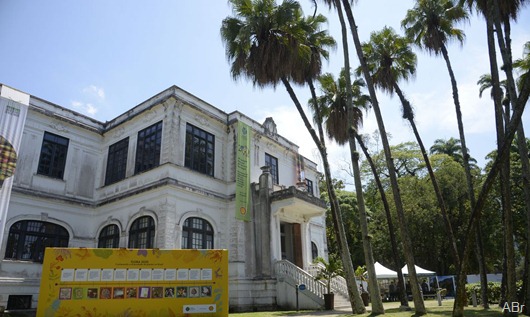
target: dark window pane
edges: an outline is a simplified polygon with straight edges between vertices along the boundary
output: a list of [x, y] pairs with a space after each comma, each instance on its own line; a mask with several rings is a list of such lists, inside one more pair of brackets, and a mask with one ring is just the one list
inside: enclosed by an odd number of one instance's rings
[[212, 176], [214, 175], [214, 165], [215, 139], [213, 135], [192, 125], [187, 124], [186, 129], [185, 162], [185, 166], [199, 172]]
[[135, 169], [135, 173], [139, 173], [153, 168], [159, 165], [160, 159], [160, 148], [162, 132], [162, 121], [161, 121], [143, 130], [138, 133], [137, 147]]
[[209, 222], [201, 218], [192, 217], [185, 220], [183, 227], [182, 236], [182, 249], [213, 249], [213, 231], [212, 227]]
[[273, 184], [279, 185], [278, 161], [278, 159], [266, 153], [265, 156], [265, 165], [270, 167], [270, 171], [272, 178]]
[[43, 175], [55, 178], [62, 179], [64, 175], [65, 166], [68, 147], [69, 139], [46, 132], [44, 134], [37, 173]]
[[106, 172], [105, 185], [108, 185], [123, 179], [125, 178], [128, 149], [129, 138], [126, 138], [110, 146], [108, 151], [108, 155]]
[[66, 229], [59, 225], [47, 222], [28, 220], [18, 222], [11, 226], [8, 237], [5, 256], [6, 259], [12, 259], [39, 262], [43, 261], [45, 247], [68, 247], [69, 235]]
[[154, 247], [155, 227], [153, 218], [148, 216], [144, 216], [139, 218], [134, 221], [129, 232], [129, 242], [128, 244], [129, 248], [134, 248], [149, 249]]
[[98, 248], [118, 248], [119, 246], [119, 240], [120, 236], [118, 226], [116, 225], [109, 225], [104, 228], [103, 229], [100, 233], [98, 241]]

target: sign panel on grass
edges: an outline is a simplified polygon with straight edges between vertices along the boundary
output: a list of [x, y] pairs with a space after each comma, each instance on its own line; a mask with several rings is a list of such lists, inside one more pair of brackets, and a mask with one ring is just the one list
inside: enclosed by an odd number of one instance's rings
[[47, 248], [45, 253], [38, 305], [37, 316], [224, 316], [228, 316], [228, 250], [222, 250], [98, 249], [76, 248]]

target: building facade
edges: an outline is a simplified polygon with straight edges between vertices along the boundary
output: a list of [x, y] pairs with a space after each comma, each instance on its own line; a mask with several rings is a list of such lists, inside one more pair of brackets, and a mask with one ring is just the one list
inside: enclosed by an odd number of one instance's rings
[[[226, 113], [174, 85], [110, 121], [100, 122], [34, 96], [29, 96], [29, 105], [6, 215], [0, 254], [0, 303], [9, 309], [36, 308], [45, 247], [200, 249], [229, 249], [230, 307], [235, 311], [275, 308], [278, 304], [275, 262], [287, 260], [303, 269], [308, 267], [316, 256], [326, 256], [325, 223], [325, 206], [319, 198], [318, 181], [319, 175], [316, 164], [298, 154], [298, 146], [277, 133], [273, 118], [268, 118], [262, 125], [239, 112]], [[236, 176], [237, 126], [240, 121], [251, 129], [249, 154], [250, 178], [250, 222], [236, 219]]]

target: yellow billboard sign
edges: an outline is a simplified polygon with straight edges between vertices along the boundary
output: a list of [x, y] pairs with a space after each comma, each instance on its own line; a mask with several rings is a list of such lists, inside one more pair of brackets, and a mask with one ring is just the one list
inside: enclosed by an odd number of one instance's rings
[[38, 305], [37, 316], [109, 316], [228, 316], [229, 303], [228, 294], [228, 250], [218, 250], [100, 249], [76, 248], [47, 248], [44, 257]]

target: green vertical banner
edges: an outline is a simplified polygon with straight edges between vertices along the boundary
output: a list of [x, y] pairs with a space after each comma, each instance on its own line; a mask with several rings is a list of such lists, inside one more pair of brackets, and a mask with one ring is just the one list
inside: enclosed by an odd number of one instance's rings
[[250, 127], [239, 120], [238, 125], [237, 137], [236, 156], [236, 219], [247, 221], [251, 221], [250, 208], [249, 209], [250, 202], [250, 144], [251, 132]]

